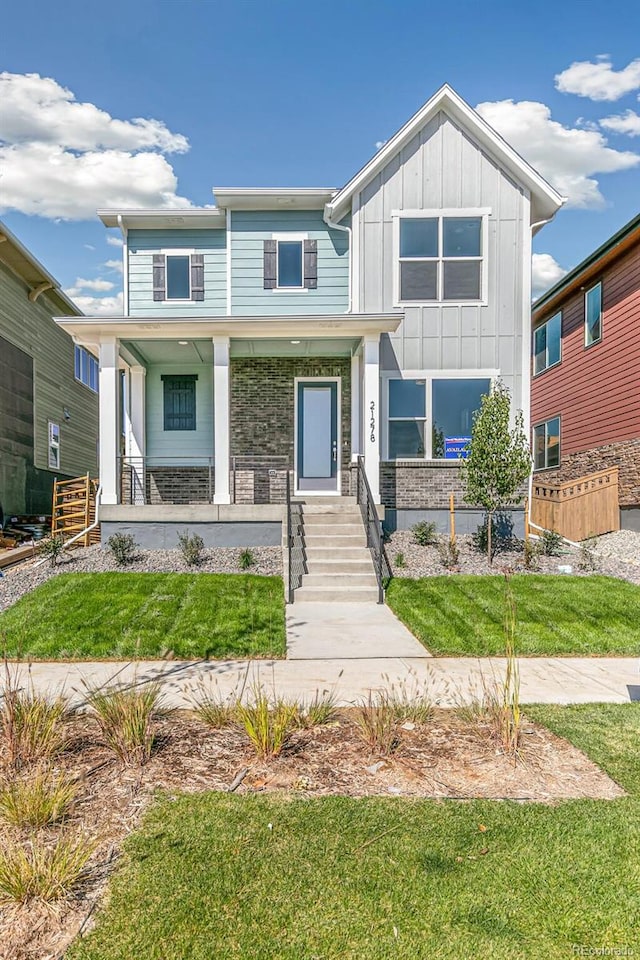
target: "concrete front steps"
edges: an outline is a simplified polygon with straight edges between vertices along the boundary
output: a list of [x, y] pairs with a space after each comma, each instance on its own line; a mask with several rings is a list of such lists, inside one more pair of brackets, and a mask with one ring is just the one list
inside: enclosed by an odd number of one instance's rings
[[309, 499], [304, 502], [302, 507], [304, 538], [308, 572], [302, 576], [302, 586], [295, 591], [294, 601], [330, 603], [335, 602], [378, 602], [378, 587], [370, 552], [366, 545], [366, 536], [359, 507], [353, 498], [322, 498], [315, 502]]

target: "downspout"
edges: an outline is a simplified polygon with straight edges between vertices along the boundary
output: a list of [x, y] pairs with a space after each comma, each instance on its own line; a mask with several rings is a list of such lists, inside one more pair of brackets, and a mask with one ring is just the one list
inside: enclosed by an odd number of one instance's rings
[[124, 225], [122, 215], [118, 213], [117, 218], [118, 225], [121, 231], [123, 239], [123, 316], [129, 316], [129, 298], [128, 275], [128, 233], [127, 229]]
[[348, 306], [346, 313], [351, 313], [353, 300], [352, 291], [352, 228], [349, 226], [342, 225], [332, 220], [328, 213], [328, 207], [325, 205], [324, 216], [324, 220], [328, 227], [341, 231], [346, 232], [348, 236], [348, 250], [349, 254], [348, 269]]

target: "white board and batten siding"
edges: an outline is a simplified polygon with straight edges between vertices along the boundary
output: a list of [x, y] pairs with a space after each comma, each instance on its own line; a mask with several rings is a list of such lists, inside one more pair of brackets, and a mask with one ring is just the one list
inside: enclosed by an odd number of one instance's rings
[[386, 371], [409, 370], [415, 371], [498, 370], [512, 393], [516, 407], [523, 407], [523, 350], [529, 351], [528, 339], [523, 344], [523, 334], [528, 328], [528, 316], [524, 316], [524, 280], [523, 257], [528, 255], [529, 201], [527, 191], [516, 183], [451, 118], [440, 112], [354, 197], [353, 220], [355, 271], [354, 310], [368, 313], [398, 309], [394, 299], [394, 272], [397, 268], [397, 252], [394, 247], [394, 212], [425, 210], [468, 210], [488, 208], [487, 277], [486, 305], [457, 303], [402, 305], [405, 317], [397, 332], [382, 339], [381, 368]]
[[[173, 316], [179, 311], [195, 317], [224, 315], [226, 311], [226, 231], [222, 229], [195, 229], [189, 230], [128, 230], [128, 276], [129, 312], [131, 316], [141, 315], [154, 317]], [[187, 250], [204, 256], [204, 300], [177, 305], [175, 301], [153, 302], [153, 255], [165, 250]]]

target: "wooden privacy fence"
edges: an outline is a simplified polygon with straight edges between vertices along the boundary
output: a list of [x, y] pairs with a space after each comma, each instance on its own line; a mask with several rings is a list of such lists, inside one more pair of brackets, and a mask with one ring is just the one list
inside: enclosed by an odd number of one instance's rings
[[603, 470], [588, 476], [558, 484], [537, 482], [534, 477], [531, 505], [531, 522], [540, 527], [557, 532], [568, 540], [581, 541], [592, 535], [599, 535], [620, 529], [620, 517], [618, 499], [618, 467], [607, 470]]

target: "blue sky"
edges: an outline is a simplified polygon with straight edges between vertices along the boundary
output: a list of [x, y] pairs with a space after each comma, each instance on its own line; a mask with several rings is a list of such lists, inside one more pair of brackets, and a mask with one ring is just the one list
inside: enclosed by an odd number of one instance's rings
[[[450, 4], [348, 0], [308, 4], [286, 0], [208, 0], [111, 0], [107, 5], [64, 0], [51, 15], [51, 4], [26, 0], [3, 10], [2, 68], [8, 97], [0, 105], [3, 175], [0, 184], [0, 207], [6, 223], [88, 311], [109, 307], [119, 291], [118, 250], [92, 212], [98, 206], [178, 204], [181, 197], [196, 205], [210, 203], [212, 185], [342, 185], [445, 80], [472, 105], [484, 104], [483, 115], [571, 200], [534, 241], [538, 284], [558, 278], [640, 210], [640, 4], [626, 0], [569, 0], [523, 4], [453, 0]], [[53, 81], [26, 80], [29, 73]], [[131, 123], [136, 117], [157, 123]]]

